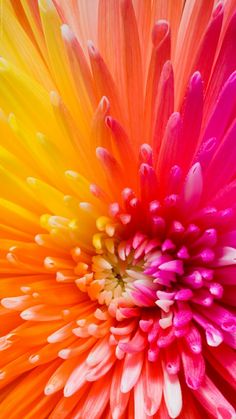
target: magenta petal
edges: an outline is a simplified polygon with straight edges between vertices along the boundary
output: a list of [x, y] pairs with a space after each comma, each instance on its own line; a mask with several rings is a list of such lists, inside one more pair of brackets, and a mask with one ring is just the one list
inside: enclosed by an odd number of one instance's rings
[[230, 21], [225, 34], [218, 57], [215, 65], [209, 85], [207, 93], [207, 101], [208, 109], [212, 109], [215, 103], [224, 84], [230, 75], [236, 68], [236, 58], [234, 52], [235, 41], [236, 27], [236, 14], [235, 12]]
[[203, 143], [210, 138], [214, 136], [217, 140], [218, 145], [219, 144], [224, 134], [224, 133], [228, 126], [233, 114], [234, 108], [236, 104], [236, 72], [234, 71], [230, 76], [226, 82], [221, 92], [218, 100], [210, 118], [203, 137]]
[[[209, 167], [206, 173], [206, 180], [205, 178], [206, 185], [211, 185], [211, 188], [206, 189], [206, 197], [213, 197], [216, 191], [223, 187], [227, 182], [231, 180], [233, 176], [236, 172], [235, 165], [236, 153], [234, 145], [235, 144], [236, 128], [236, 123], [234, 122], [229, 129], [226, 134]], [[227, 158], [227, 165], [224, 163]]]

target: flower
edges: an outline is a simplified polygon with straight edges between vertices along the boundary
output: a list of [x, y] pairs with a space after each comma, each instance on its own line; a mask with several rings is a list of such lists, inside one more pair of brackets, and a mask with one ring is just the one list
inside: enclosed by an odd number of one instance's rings
[[1, 7], [0, 81], [1, 131], [0, 161], [1, 181], [0, 216], [0, 273], [1, 321], [0, 356], [1, 418], [73, 418], [152, 419], [213, 417], [226, 419], [235, 418], [234, 401], [236, 362], [234, 350], [236, 346], [235, 300], [236, 266], [236, 191], [235, 170], [236, 148], [236, 2], [232, 0], [221, 1], [101, 0], [3, 0]]

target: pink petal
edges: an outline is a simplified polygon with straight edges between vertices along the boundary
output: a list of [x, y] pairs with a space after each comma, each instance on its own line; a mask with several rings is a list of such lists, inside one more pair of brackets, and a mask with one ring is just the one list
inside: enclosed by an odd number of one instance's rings
[[182, 348], [181, 352], [184, 371], [186, 383], [191, 389], [195, 390], [200, 387], [202, 382], [205, 375], [205, 364], [203, 356], [200, 354], [194, 354], [183, 348]]
[[159, 20], [154, 24], [152, 36], [153, 45], [148, 73], [146, 90], [145, 105], [145, 109], [150, 109], [150, 112], [145, 112], [145, 127], [147, 131], [146, 134], [147, 138], [150, 138], [152, 133], [153, 124], [155, 116], [155, 102], [157, 99], [156, 91], [157, 92], [162, 69], [164, 64], [170, 57], [170, 30], [169, 23], [164, 20]]
[[163, 369], [164, 383], [163, 390], [164, 394], [164, 398], [169, 415], [171, 419], [177, 418], [179, 415], [182, 409], [182, 396], [180, 383], [177, 375], [169, 375], [166, 371], [164, 367]]
[[120, 389], [122, 393], [128, 393], [135, 385], [140, 375], [142, 368], [143, 363], [143, 359], [144, 353], [140, 352], [136, 354], [126, 354], [124, 362]]
[[205, 379], [201, 386], [193, 392], [195, 396], [201, 404], [213, 417], [217, 417], [223, 419], [235, 419], [235, 410], [213, 383], [208, 376], [205, 376]]
[[206, 87], [211, 73], [213, 61], [215, 56], [217, 46], [221, 29], [223, 16], [223, 7], [222, 3], [218, 3], [213, 12], [211, 20], [209, 22], [201, 41], [197, 55], [196, 60], [194, 64], [193, 69], [200, 71], [205, 85]]
[[184, 202], [186, 206], [186, 208], [193, 210], [197, 207], [200, 201], [202, 193], [203, 187], [202, 171], [199, 163], [195, 163], [191, 168], [188, 173], [186, 179], [184, 189]]
[[118, 419], [121, 417], [123, 413], [126, 409], [129, 399], [129, 393], [122, 393], [120, 390], [121, 381], [123, 368], [123, 361], [121, 361], [116, 363], [115, 369], [113, 374], [112, 377], [110, 393], [110, 405], [113, 419]]
[[147, 415], [152, 416], [157, 412], [161, 402], [162, 394], [162, 372], [160, 367], [158, 363], [153, 364], [146, 359], [144, 367], [143, 387], [144, 397], [144, 408]]
[[[197, 70], [192, 76], [190, 80], [185, 101], [183, 108], [183, 134], [180, 142], [178, 147], [181, 154], [179, 154], [179, 159], [176, 163], [181, 163], [181, 167], [187, 170], [193, 158], [194, 153], [196, 149], [202, 121], [203, 99], [203, 85], [201, 75]], [[188, 140], [191, 138], [191, 141]]]
[[[154, 163], [156, 163], [161, 144], [162, 139], [164, 134], [167, 122], [174, 109], [174, 79], [172, 65], [170, 61], [167, 61], [163, 66], [159, 84], [158, 89], [158, 93], [155, 106], [156, 113], [155, 118], [153, 133], [153, 143]], [[159, 115], [163, 115], [160, 119]]]

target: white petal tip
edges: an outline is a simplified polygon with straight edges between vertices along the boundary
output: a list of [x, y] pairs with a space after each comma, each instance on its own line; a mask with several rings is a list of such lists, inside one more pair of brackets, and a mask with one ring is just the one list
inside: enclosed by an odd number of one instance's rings
[[74, 40], [75, 38], [75, 36], [73, 32], [70, 27], [66, 24], [62, 24], [61, 27], [61, 33], [63, 38], [68, 42], [70, 42]]

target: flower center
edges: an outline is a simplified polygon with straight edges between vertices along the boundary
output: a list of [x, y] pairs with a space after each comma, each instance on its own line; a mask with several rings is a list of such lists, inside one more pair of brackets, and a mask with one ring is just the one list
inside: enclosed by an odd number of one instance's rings
[[[117, 308], [122, 311], [125, 308], [148, 308], [159, 307], [164, 317], [168, 317], [170, 311], [188, 309], [192, 303], [206, 307], [211, 306], [214, 300], [222, 298], [223, 288], [219, 283], [213, 281], [213, 269], [215, 257], [215, 248], [217, 241], [217, 232], [215, 228], [204, 229], [193, 223], [186, 225], [176, 220], [165, 225], [164, 229], [160, 222], [159, 233], [151, 234], [139, 231], [125, 239], [116, 236], [110, 237], [106, 232], [111, 226], [108, 221], [102, 232], [97, 235], [94, 240], [97, 254], [92, 257], [91, 273], [87, 281], [87, 291], [91, 299], [107, 305], [112, 313], [116, 313]], [[189, 308], [189, 318], [192, 312]]]

